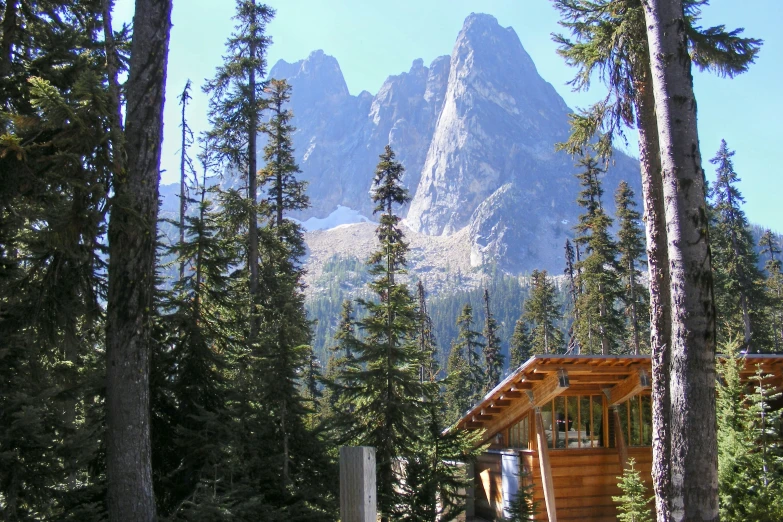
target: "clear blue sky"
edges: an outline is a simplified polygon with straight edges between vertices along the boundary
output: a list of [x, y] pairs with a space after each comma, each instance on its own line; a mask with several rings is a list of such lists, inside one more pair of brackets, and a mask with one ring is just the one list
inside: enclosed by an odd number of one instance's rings
[[[557, 13], [548, 0], [398, 0], [390, 2], [373, 0], [268, 0], [268, 4], [278, 11], [267, 32], [274, 39], [267, 58], [271, 67], [279, 58], [291, 62], [305, 58], [312, 50], [321, 49], [337, 58], [352, 94], [366, 90], [375, 94], [387, 76], [409, 70], [412, 60], [422, 57], [426, 65], [437, 56], [449, 54], [465, 17], [472, 12], [492, 13], [503, 26], [513, 26], [544, 79], [552, 83], [571, 108], [586, 106], [602, 94], [598, 85], [588, 94], [573, 93], [566, 84], [573, 73], [556, 54], [550, 34], [559, 30]], [[713, 0], [703, 13], [703, 26], [725, 23], [728, 28], [744, 27], [746, 35], [762, 38], [765, 42], [756, 64], [743, 76], [730, 80], [696, 72], [695, 77], [701, 149], [708, 181], [714, 179], [714, 168], [706, 161], [715, 155], [722, 137], [735, 151], [735, 168], [742, 180], [740, 188], [746, 200], [745, 210], [750, 220], [783, 233], [783, 174], [780, 167], [782, 159], [776, 156], [783, 148], [779, 126], [783, 120], [783, 30], [779, 27], [783, 16], [783, 0]], [[173, 21], [169, 62], [163, 166], [165, 183], [174, 182], [178, 165], [178, 112], [176, 97], [189, 77], [194, 82], [194, 102], [189, 112], [192, 126], [197, 132], [206, 129], [206, 98], [199, 90], [205, 79], [212, 76], [224, 50], [224, 44], [233, 27], [233, 0], [174, 0]], [[132, 18], [134, 0], [116, 0], [115, 25]]]

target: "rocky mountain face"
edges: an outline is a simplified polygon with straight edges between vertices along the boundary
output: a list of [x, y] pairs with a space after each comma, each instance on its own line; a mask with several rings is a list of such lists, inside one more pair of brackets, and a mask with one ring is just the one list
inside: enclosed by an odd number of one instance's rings
[[[475, 267], [492, 262], [513, 273], [542, 268], [555, 272], [562, 271], [564, 240], [570, 236], [579, 211], [575, 201], [579, 188], [572, 157], [555, 150], [554, 144], [567, 139], [569, 108], [549, 83], [542, 79], [513, 29], [501, 27], [493, 16], [474, 13], [467, 18], [450, 55], [438, 57], [428, 66], [416, 59], [408, 72], [389, 77], [374, 97], [365, 91], [356, 96], [349, 93], [336, 59], [317, 50], [299, 63], [278, 62], [270, 71], [270, 77], [287, 79], [293, 88], [291, 104], [297, 129], [294, 139], [303, 179], [308, 180], [312, 208], [297, 218], [324, 217], [341, 204], [371, 216], [370, 188], [377, 157], [388, 142], [407, 171], [404, 180], [413, 198], [409, 208], [403, 210], [409, 229], [424, 236], [451, 236], [464, 230], [469, 239], [471, 264]], [[639, 188], [638, 163], [618, 152], [615, 163], [604, 178], [605, 206], [613, 210], [612, 194], [622, 178]]]
[[[326, 217], [341, 205], [372, 218], [371, 184], [378, 156], [389, 143], [406, 169], [404, 181], [413, 198], [408, 208], [403, 209], [409, 233], [419, 236], [412, 244], [426, 244], [428, 237], [441, 236], [443, 241], [429, 241], [433, 244], [447, 244], [450, 238], [462, 248], [459, 265], [467, 258], [473, 268], [491, 264], [513, 273], [523, 273], [537, 268], [560, 274], [564, 267], [564, 239], [572, 236], [579, 210], [575, 202], [579, 189], [572, 157], [555, 150], [555, 144], [568, 138], [568, 108], [551, 84], [542, 79], [513, 29], [501, 27], [493, 16], [474, 13], [467, 18], [450, 55], [436, 58], [427, 68], [421, 59], [415, 60], [408, 72], [388, 77], [375, 96], [365, 91], [355, 95], [349, 93], [337, 60], [317, 50], [298, 63], [277, 62], [270, 71], [270, 77], [287, 80], [292, 86], [291, 107], [297, 129], [293, 139], [302, 179], [308, 181], [311, 209], [293, 216], [301, 220]], [[639, 163], [618, 152], [614, 164], [604, 178], [604, 205], [613, 212], [613, 193], [621, 179], [627, 180], [639, 195]], [[330, 255], [321, 248], [332, 243], [322, 236], [328, 232], [319, 233], [319, 256]], [[336, 246], [335, 255], [353, 255]], [[448, 258], [435, 264], [448, 268]], [[351, 245], [335, 239], [334, 244]]]

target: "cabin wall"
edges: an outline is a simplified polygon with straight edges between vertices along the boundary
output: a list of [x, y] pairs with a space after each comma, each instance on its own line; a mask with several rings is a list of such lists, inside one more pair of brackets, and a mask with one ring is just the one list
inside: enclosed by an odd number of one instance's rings
[[[553, 479], [558, 521], [575, 521], [616, 522], [618, 513], [612, 497], [621, 494], [618, 484], [621, 472], [618, 451], [612, 448], [577, 450], [549, 450], [549, 456]], [[537, 452], [530, 452], [522, 458], [530, 459], [534, 489], [534, 499], [538, 504], [539, 513], [534, 520], [547, 520], [540, 467]], [[636, 469], [640, 471], [649, 493], [652, 497], [652, 480], [651, 475], [652, 451], [650, 447], [628, 448], [629, 457], [636, 460]]]

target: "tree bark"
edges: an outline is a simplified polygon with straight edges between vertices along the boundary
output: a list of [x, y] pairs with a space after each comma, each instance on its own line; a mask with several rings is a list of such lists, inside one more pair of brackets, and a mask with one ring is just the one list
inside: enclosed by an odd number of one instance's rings
[[136, 0], [134, 34], [131, 50], [130, 72], [127, 87], [127, 124], [125, 138], [127, 169], [114, 172], [114, 195], [109, 226], [109, 284], [107, 302], [107, 379], [106, 383], [108, 512], [110, 521], [154, 521], [156, 516], [151, 467], [149, 369], [151, 318], [153, 305], [156, 228], [164, 98], [172, 0]]
[[671, 323], [669, 350], [655, 342], [659, 351], [653, 357], [655, 404], [653, 410], [654, 434], [654, 456], [653, 471], [660, 521], [715, 521], [719, 520], [715, 394], [715, 323], [711, 265], [707, 231], [706, 190], [699, 149], [691, 69], [681, 0], [643, 0], [652, 74], [652, 82], [661, 155], [661, 176], [665, 216], [670, 295], [669, 300]]
[[7, 0], [1, 26], [2, 28], [2, 38], [0, 38], [0, 77], [6, 77], [10, 72], [13, 59], [13, 49], [18, 27], [18, 18], [17, 16], [18, 0]]

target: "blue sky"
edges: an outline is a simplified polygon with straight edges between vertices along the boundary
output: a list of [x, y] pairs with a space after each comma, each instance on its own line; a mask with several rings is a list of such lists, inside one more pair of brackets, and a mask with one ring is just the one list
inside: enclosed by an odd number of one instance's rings
[[[271, 67], [279, 58], [291, 62], [304, 58], [312, 51], [320, 48], [338, 60], [352, 95], [365, 90], [375, 94], [387, 76], [409, 70], [412, 61], [422, 57], [426, 65], [437, 56], [449, 54], [465, 17], [472, 12], [492, 13], [503, 26], [512, 26], [544, 79], [549, 80], [571, 108], [586, 106], [602, 94], [598, 83], [590, 93], [573, 93], [566, 83], [574, 74], [556, 54], [550, 33], [559, 32], [558, 14], [548, 0], [398, 0], [389, 3], [375, 0], [271, 0], [266, 3], [278, 11], [267, 32], [274, 39], [267, 58]], [[756, 64], [746, 74], [734, 79], [722, 79], [709, 74], [695, 73], [695, 89], [698, 105], [700, 144], [708, 181], [714, 179], [714, 167], [707, 161], [714, 156], [723, 138], [735, 152], [735, 169], [742, 180], [740, 188], [746, 200], [745, 210], [750, 220], [783, 233], [783, 177], [777, 152], [783, 148], [778, 127], [783, 119], [783, 99], [780, 94], [783, 83], [783, 33], [779, 24], [783, 17], [782, 0], [714, 0], [703, 10], [703, 26], [724, 24], [729, 28], [744, 27], [746, 35], [762, 38], [765, 42]], [[233, 0], [174, 0], [168, 79], [163, 161], [163, 183], [175, 182], [178, 165], [178, 112], [176, 97], [189, 77], [194, 83], [194, 101], [188, 114], [195, 131], [206, 130], [206, 98], [199, 90], [205, 79], [212, 76], [223, 54], [225, 41], [233, 27]], [[134, 0], [116, 0], [115, 25], [132, 18]]]

